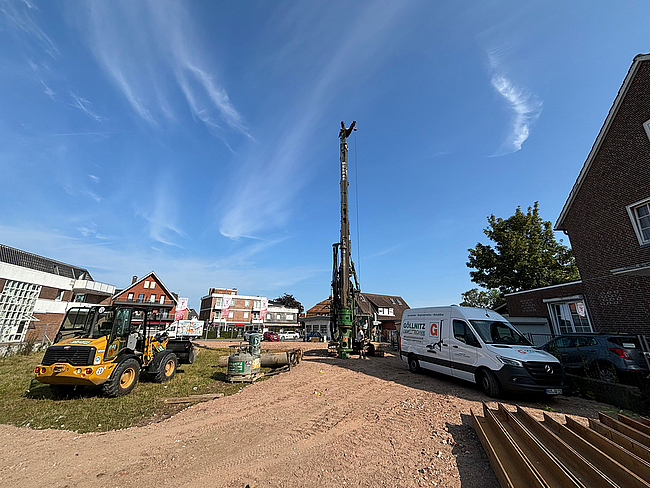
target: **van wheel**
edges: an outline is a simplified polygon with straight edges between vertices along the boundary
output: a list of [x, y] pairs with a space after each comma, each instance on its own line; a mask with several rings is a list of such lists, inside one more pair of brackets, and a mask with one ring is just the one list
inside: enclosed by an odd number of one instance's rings
[[114, 397], [126, 395], [133, 389], [139, 380], [140, 368], [140, 363], [135, 359], [131, 358], [124, 361], [118, 365], [107, 382], [103, 384], [102, 389], [104, 394], [109, 397]]
[[420, 367], [419, 362], [416, 356], [412, 354], [409, 356], [409, 360], [408, 362], [410, 371], [416, 374], [420, 372]]
[[486, 395], [493, 398], [498, 397], [500, 393], [500, 386], [496, 377], [491, 371], [487, 370], [483, 370], [480, 375], [480, 383], [483, 390]]

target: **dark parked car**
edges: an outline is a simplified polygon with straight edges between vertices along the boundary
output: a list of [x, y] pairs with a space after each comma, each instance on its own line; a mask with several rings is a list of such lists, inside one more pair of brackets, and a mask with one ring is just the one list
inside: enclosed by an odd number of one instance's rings
[[303, 338], [304, 343], [305, 342], [313, 342], [312, 338], [317, 338], [319, 343], [320, 342], [324, 341], [323, 335], [318, 331], [308, 331], [310, 332], [306, 332]]
[[562, 364], [568, 373], [582, 373], [602, 380], [614, 382], [618, 381], [635, 384], [647, 377], [649, 373], [641, 346], [636, 336], [624, 334], [605, 334], [593, 333], [589, 334], [568, 334], [556, 337], [539, 348], [556, 356]]
[[271, 331], [266, 331], [263, 336], [263, 340], [268, 341], [280, 341], [280, 338], [277, 332]]

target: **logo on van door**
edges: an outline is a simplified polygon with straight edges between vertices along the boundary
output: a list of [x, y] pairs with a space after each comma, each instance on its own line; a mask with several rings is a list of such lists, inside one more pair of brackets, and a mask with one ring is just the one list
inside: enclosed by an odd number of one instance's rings
[[426, 333], [426, 327], [425, 323], [419, 323], [407, 321], [402, 324], [401, 329], [401, 335], [403, 339], [408, 340], [412, 340], [417, 342], [421, 342], [424, 338]]
[[434, 322], [434, 323], [431, 324], [430, 329], [430, 334], [437, 337], [438, 335], [438, 324]]

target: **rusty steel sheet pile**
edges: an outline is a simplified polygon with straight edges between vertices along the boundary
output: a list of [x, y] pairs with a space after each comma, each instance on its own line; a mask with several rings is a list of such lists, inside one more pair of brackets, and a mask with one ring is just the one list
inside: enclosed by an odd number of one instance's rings
[[589, 428], [567, 415], [563, 424], [545, 413], [543, 421], [539, 421], [527, 411], [517, 405], [516, 411], [511, 411], [499, 403], [497, 409], [491, 409], [483, 402], [483, 417], [471, 413], [474, 428], [502, 487], [522, 488], [535, 487], [561, 488], [568, 487], [588, 487], [650, 488], [650, 420], [643, 418], [636, 420], [621, 414], [614, 418], [600, 412], [598, 420], [589, 419]]

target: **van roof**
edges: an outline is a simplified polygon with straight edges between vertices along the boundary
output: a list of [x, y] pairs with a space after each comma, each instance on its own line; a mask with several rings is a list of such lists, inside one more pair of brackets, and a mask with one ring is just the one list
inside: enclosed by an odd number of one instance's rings
[[454, 305], [449, 306], [427, 307], [409, 309], [403, 314], [406, 316], [419, 313], [450, 313], [453, 308], [460, 311], [463, 316], [468, 319], [485, 319], [487, 318], [495, 320], [505, 320], [502, 316], [492, 310], [484, 308], [464, 307]]

